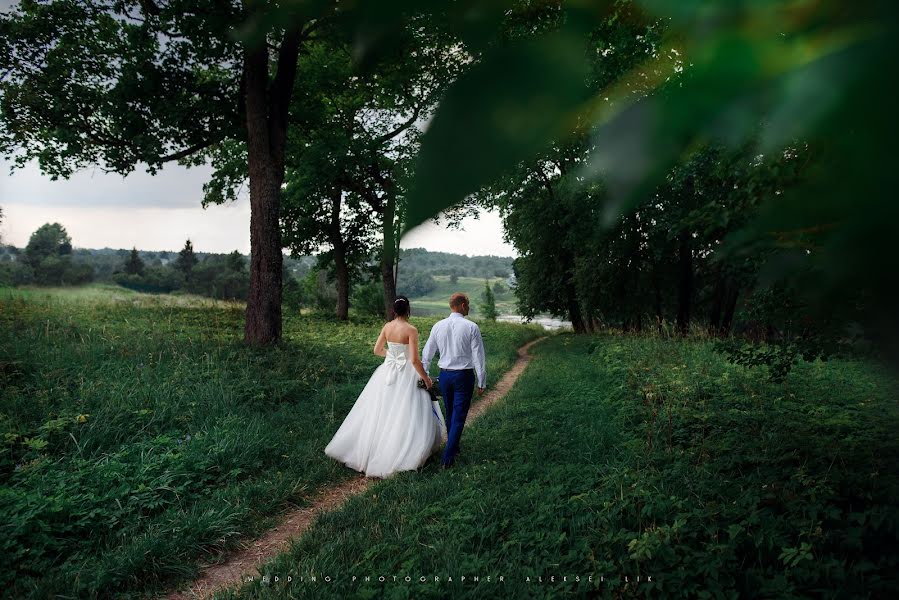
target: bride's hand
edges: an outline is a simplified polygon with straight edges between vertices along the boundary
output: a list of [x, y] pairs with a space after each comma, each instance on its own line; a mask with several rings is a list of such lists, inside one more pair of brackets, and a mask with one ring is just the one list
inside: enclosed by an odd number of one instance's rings
[[426, 375], [424, 379], [426, 389], [430, 390], [433, 384], [433, 383], [432, 379], [428, 376]]

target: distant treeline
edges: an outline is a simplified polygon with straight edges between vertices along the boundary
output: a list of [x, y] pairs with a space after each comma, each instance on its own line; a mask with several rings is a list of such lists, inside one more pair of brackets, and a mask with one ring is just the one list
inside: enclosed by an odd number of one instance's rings
[[512, 274], [513, 259], [509, 257], [489, 256], [467, 256], [442, 252], [433, 252], [420, 248], [400, 249], [400, 263], [399, 268], [400, 272], [423, 273], [433, 275], [452, 275], [488, 279], [496, 277], [507, 278]]
[[[235, 251], [229, 254], [195, 252], [189, 239], [180, 251], [147, 251], [143, 250], [73, 248], [71, 238], [60, 223], [49, 223], [42, 226], [32, 234], [27, 246], [21, 249], [11, 245], [0, 246], [0, 286], [34, 285], [53, 286], [77, 285], [92, 282], [115, 283], [134, 290], [151, 293], [164, 293], [181, 291], [223, 299], [246, 299], [249, 282], [248, 266], [250, 258]], [[284, 280], [306, 277], [315, 261], [310, 256], [297, 259], [284, 257]]]
[[[249, 283], [249, 257], [236, 251], [226, 254], [195, 251], [189, 239], [180, 251], [149, 251], [145, 250], [73, 248], [71, 238], [60, 223], [48, 223], [35, 231], [26, 247], [0, 246], [0, 286], [35, 285], [56, 286], [75, 285], [93, 282], [115, 283], [134, 290], [149, 293], [187, 292], [222, 299], [246, 299]], [[427, 293], [433, 276], [493, 278], [500, 277], [508, 278], [512, 273], [512, 258], [492, 256], [465, 256], [416, 248], [400, 251], [400, 270], [412, 296]], [[283, 303], [292, 308], [310, 307], [330, 312], [337, 302], [336, 283], [328, 268], [327, 257], [303, 256], [298, 258], [285, 256], [283, 271]], [[353, 286], [351, 304], [361, 312], [376, 315], [383, 310], [380, 288], [376, 275], [378, 260], [374, 255], [370, 261], [369, 276], [364, 276]]]

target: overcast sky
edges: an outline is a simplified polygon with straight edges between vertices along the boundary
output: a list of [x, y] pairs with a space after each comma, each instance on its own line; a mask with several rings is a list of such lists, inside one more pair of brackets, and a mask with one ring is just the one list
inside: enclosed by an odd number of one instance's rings
[[[175, 165], [168, 165], [155, 176], [137, 170], [125, 178], [93, 169], [81, 171], [68, 180], [51, 181], [32, 164], [9, 175], [10, 163], [0, 158], [0, 206], [4, 212], [0, 230], [3, 243], [23, 247], [34, 230], [46, 222], [59, 222], [66, 228], [76, 247], [103, 248], [136, 248], [148, 250], [178, 250], [189, 237], [199, 252], [229, 252], [235, 249], [249, 254], [249, 203], [246, 195], [235, 203], [201, 208], [202, 186], [211, 171], [207, 166], [188, 169]], [[423, 247], [430, 250], [472, 255], [516, 256], [514, 248], [504, 242], [501, 222], [497, 214], [484, 212], [479, 219], [466, 219], [463, 231], [446, 230], [428, 222], [407, 234], [400, 243], [403, 248]]]
[[[66, 180], [52, 181], [42, 175], [33, 163], [9, 176], [10, 163], [0, 158], [0, 206], [3, 212], [0, 234], [3, 243], [23, 247], [34, 230], [46, 222], [59, 222], [65, 227], [76, 247], [103, 248], [129, 248], [133, 246], [147, 250], [178, 250], [189, 237], [199, 252], [229, 252], [235, 250], [249, 254], [249, 203], [246, 195], [235, 203], [201, 208], [202, 187], [212, 169], [196, 167], [189, 169], [173, 164], [168, 165], [154, 177], [139, 169], [125, 178], [89, 168]], [[446, 230], [428, 222], [408, 233], [400, 243], [403, 248], [423, 247], [430, 250], [472, 255], [516, 256], [515, 248], [504, 242], [501, 222], [497, 214], [483, 212], [478, 219], [467, 219], [462, 230]], [[18, 1], [0, 0], [0, 11], [4, 11]]]

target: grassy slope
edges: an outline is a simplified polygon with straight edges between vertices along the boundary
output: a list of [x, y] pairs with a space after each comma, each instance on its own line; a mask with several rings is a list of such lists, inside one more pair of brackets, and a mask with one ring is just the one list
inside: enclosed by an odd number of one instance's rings
[[[211, 560], [243, 535], [253, 535], [270, 526], [279, 510], [304, 503], [317, 489], [356, 474], [326, 457], [322, 451], [380, 360], [370, 352], [381, 323], [375, 320], [340, 324], [316, 316], [285, 316], [283, 345], [258, 351], [242, 345], [243, 312], [239, 305], [181, 296], [148, 296], [109, 286], [92, 286], [72, 290], [0, 290], [0, 425], [5, 435], [0, 458], [0, 581], [14, 597], [46, 597], [52, 593], [128, 596], [158, 589], [161, 581], [193, 576], [196, 559]], [[514, 362], [517, 347], [540, 333], [537, 328], [482, 323], [491, 383]], [[424, 339], [435, 319], [414, 319]]]
[[[704, 342], [564, 335], [551, 338], [534, 348], [536, 357], [508, 398], [465, 431], [465, 461], [458, 470], [385, 481], [318, 522], [290, 551], [271, 561], [264, 572], [281, 577], [280, 584], [249, 583], [218, 597], [264, 598], [349, 597], [425, 598], [456, 597], [554, 597], [592, 592], [604, 597], [642, 597], [648, 594], [681, 597], [805, 597], [809, 596], [886, 597], [896, 589], [899, 528], [896, 502], [899, 492], [896, 380], [868, 364], [846, 361], [799, 365], [783, 385], [770, 384], [764, 373], [727, 364]], [[622, 577], [651, 576], [654, 582], [624, 585]], [[359, 582], [364, 576], [388, 578], [385, 584]], [[594, 584], [572, 580], [594, 574]], [[543, 583], [527, 583], [525, 577], [543, 577]]]
[[[442, 315], [449, 312], [448, 301], [453, 292], [462, 292], [468, 294], [471, 304], [471, 310], [470, 317], [477, 320], [481, 319], [482, 294], [484, 290], [484, 279], [469, 277], [459, 277], [457, 283], [453, 284], [449, 280], [449, 276], [433, 276], [438, 285], [433, 292], [421, 297], [410, 298], [413, 314], [417, 311], [421, 314], [437, 314]], [[516, 303], [514, 294], [508, 288], [504, 293], [496, 295], [496, 305], [499, 314], [516, 314]], [[499, 278], [493, 278], [489, 280], [491, 287], [499, 280], [505, 286], [505, 279]]]

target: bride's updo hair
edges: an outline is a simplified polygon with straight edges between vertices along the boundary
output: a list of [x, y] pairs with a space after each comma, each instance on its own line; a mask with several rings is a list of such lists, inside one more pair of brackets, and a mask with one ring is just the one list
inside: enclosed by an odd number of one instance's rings
[[401, 295], [396, 297], [393, 308], [396, 316], [405, 317], [409, 316], [410, 310], [410, 306], [409, 299], [405, 296]]

